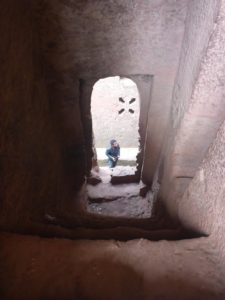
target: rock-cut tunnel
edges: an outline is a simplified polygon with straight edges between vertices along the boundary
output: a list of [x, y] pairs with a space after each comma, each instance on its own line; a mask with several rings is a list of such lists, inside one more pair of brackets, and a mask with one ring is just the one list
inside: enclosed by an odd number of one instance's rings
[[[0, 102], [0, 279], [0, 299], [72, 299], [82, 300], [197, 299], [225, 300], [225, 150], [225, 0], [129, 0], [123, 1], [83, 0], [2, 0], [0, 4], [1, 61]], [[102, 170], [97, 160], [93, 124], [93, 86], [101, 79], [108, 77], [126, 79], [139, 91], [136, 95], [117, 94], [117, 101], [122, 108], [117, 109], [116, 121], [123, 130], [126, 126], [125, 115], [130, 113], [130, 129], [136, 117], [136, 130], [133, 136], [139, 149], [135, 164], [128, 173], [116, 166], [115, 173], [102, 176]], [[104, 137], [107, 120], [102, 117], [99, 123], [101, 127], [99, 139]], [[125, 147], [134, 147], [127, 139]], [[100, 101], [106, 101], [111, 96], [105, 96]]]

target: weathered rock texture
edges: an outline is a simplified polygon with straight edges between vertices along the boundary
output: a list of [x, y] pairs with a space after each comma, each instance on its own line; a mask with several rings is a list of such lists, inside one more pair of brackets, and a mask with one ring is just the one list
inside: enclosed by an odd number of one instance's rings
[[[180, 198], [191, 180], [194, 176], [198, 167], [203, 159], [219, 128], [225, 117], [224, 85], [225, 69], [225, 58], [224, 43], [225, 39], [224, 22], [224, 7], [222, 6], [219, 16], [213, 19], [218, 8], [216, 1], [210, 1], [206, 3], [202, 1], [197, 2], [193, 1], [190, 5], [189, 15], [187, 21], [191, 23], [187, 28], [184, 42], [189, 39], [193, 38], [193, 30], [198, 32], [197, 36], [201, 35], [202, 31], [211, 32], [211, 34], [203, 35], [206, 39], [201, 45], [194, 46], [194, 51], [187, 51], [189, 45], [184, 45], [181, 59], [185, 58], [184, 51], [189, 61], [193, 55], [193, 58], [191, 67], [194, 68], [196, 61], [196, 54], [201, 60], [201, 66], [194, 86], [193, 84], [192, 96], [186, 100], [187, 97], [179, 98], [180, 102], [180, 111], [174, 124], [178, 122], [179, 126], [175, 129], [171, 126], [168, 132], [169, 138], [167, 142], [165, 153], [165, 158], [162, 163], [164, 169], [162, 179], [162, 184], [160, 192], [161, 199], [165, 202], [168, 209], [173, 216], [177, 216], [177, 209]], [[183, 84], [180, 88], [180, 96], [190, 84], [190, 75], [193, 82], [197, 72], [192, 72], [189, 76], [185, 75], [186, 80], [183, 80]], [[207, 26], [196, 13], [199, 9], [205, 15], [209, 14]], [[188, 67], [178, 73], [178, 82], [183, 75], [188, 73]], [[177, 108], [178, 99], [175, 91], [173, 105]], [[202, 57], [200, 53], [205, 48], [207, 48]], [[213, 4], [214, 10], [212, 15], [212, 6]], [[185, 63], [181, 60], [181, 65]]]
[[1, 147], [0, 151], [1, 167], [1, 206], [3, 210], [2, 215], [8, 217], [8, 223], [16, 223], [27, 218], [33, 213], [37, 215], [43, 212], [47, 206], [60, 201], [64, 195], [68, 199], [70, 188], [66, 187], [66, 164], [63, 160], [63, 144], [60, 136], [62, 132], [58, 130], [58, 124], [60, 117], [57, 110], [57, 106], [50, 101], [46, 82], [46, 78], [41, 57], [38, 29], [35, 19], [35, 10], [32, 2], [13, 2], [1, 1], [1, 35], [2, 39], [1, 54], [1, 67], [2, 79], [0, 84], [1, 96], [1, 117], [0, 121], [1, 133]]
[[[5, 299], [122, 299], [204, 299], [225, 300], [224, 230], [225, 164], [225, 104], [224, 100], [225, 56], [225, 0], [188, 0], [113, 1], [33, 0], [9, 1], [2, 0], [0, 5], [1, 63], [0, 98], [1, 102], [0, 135], [0, 202], [1, 229], [39, 235], [75, 239], [108, 239], [108, 241], [51, 239], [5, 233], [0, 233], [0, 298]], [[93, 84], [100, 78], [117, 75], [126, 76], [136, 82], [140, 95], [140, 103], [148, 103], [140, 109], [140, 136], [144, 139], [142, 177], [144, 183], [156, 185], [160, 182], [159, 198], [170, 217], [201, 238], [175, 241], [184, 237], [183, 231], [164, 219], [137, 220], [88, 216], [82, 209], [87, 198], [83, 184], [92, 164], [92, 121], [90, 117], [90, 97]], [[115, 238], [120, 240], [139, 239], [120, 243]], [[146, 239], [163, 240], [155, 242]]]
[[204, 299], [220, 300], [225, 298], [224, 277], [225, 279], [224, 248], [225, 241], [224, 234], [225, 228], [224, 224], [225, 170], [224, 166], [225, 156], [224, 152], [225, 140], [225, 122], [220, 130], [216, 139], [195, 177], [182, 199], [179, 208], [179, 214], [188, 227], [206, 232], [211, 236], [204, 238], [172, 242], [162, 241], [156, 243], [141, 239], [130, 241], [125, 243], [113, 241], [74, 241], [54, 239], [43, 239], [35, 237], [4, 234], [1, 234], [1, 246], [0, 253], [2, 294], [5, 299], [56, 299], [89, 299], [93, 300], [106, 299], [173, 299], [175, 295], [179, 300]]
[[[92, 146], [90, 135], [91, 121], [87, 122], [85, 106], [82, 102], [81, 83], [95, 77], [94, 82], [103, 77], [115, 75], [126, 75], [133, 80], [136, 74], [150, 74], [141, 78], [143, 89], [138, 86], [140, 97], [152, 98], [150, 106], [141, 108], [145, 115], [139, 126], [145, 128], [149, 119], [148, 133], [140, 133], [146, 140], [146, 151], [151, 152], [151, 156], [146, 157], [143, 168], [143, 177], [147, 183], [157, 161], [168, 116], [174, 79], [179, 60], [179, 54], [184, 28], [184, 22], [187, 1], [161, 1], [111, 2], [106, 5], [104, 1], [31, 1], [10, 1], [1, 1], [1, 41], [2, 73], [4, 77], [1, 83], [1, 126], [2, 130], [1, 143], [1, 196], [4, 213], [3, 221], [9, 219], [14, 223], [33, 218], [41, 219], [45, 212], [63, 210], [74, 215], [77, 206], [72, 203], [76, 194], [91, 166]], [[150, 96], [149, 78], [154, 78], [154, 88]]]
[[[54, 75], [46, 72], [46, 67], [40, 46], [39, 26], [36, 17], [36, 1], [1, 1], [1, 35], [2, 39], [1, 54], [2, 61], [1, 66], [2, 79], [0, 84], [1, 96], [1, 116], [0, 121], [1, 133], [0, 137], [1, 183], [1, 221], [8, 227], [17, 225], [33, 218], [41, 218], [52, 207], [60, 206], [62, 200], [66, 202], [73, 198], [76, 190], [81, 186], [83, 176], [76, 176], [77, 171], [82, 175], [84, 166], [82, 148], [82, 131], [78, 107], [74, 101], [67, 101], [69, 91], [62, 92], [59, 82], [54, 85], [56, 79]], [[76, 96], [76, 81], [69, 99]], [[64, 74], [60, 74], [59, 81], [66, 80]], [[57, 89], [53, 90], [53, 84]]]
[[[186, 11], [187, 0], [175, 1], [163, 1], [159, 0], [143, 1], [112, 1], [108, 3], [104, 1], [56, 1], [46, 0], [40, 2], [38, 13], [39, 17], [39, 28], [41, 40], [41, 49], [49, 70], [48, 76], [53, 79], [52, 92], [59, 98], [59, 93], [64, 95], [63, 107], [70, 105], [78, 100], [74, 94], [76, 83], [79, 79], [86, 81], [93, 78], [95, 83], [100, 78], [116, 75], [126, 76], [134, 80], [129, 76], [139, 74], [152, 75], [154, 79], [154, 87], [150, 96], [150, 89], [149, 85], [146, 95], [150, 101], [150, 111], [146, 110], [149, 122], [147, 136], [146, 151], [152, 154], [146, 157], [143, 170], [143, 176], [146, 182], [151, 183], [154, 172], [156, 167], [166, 128], [170, 110], [170, 104], [174, 81], [179, 61], [179, 55], [183, 36]], [[68, 120], [72, 119], [68, 111], [66, 111]]]

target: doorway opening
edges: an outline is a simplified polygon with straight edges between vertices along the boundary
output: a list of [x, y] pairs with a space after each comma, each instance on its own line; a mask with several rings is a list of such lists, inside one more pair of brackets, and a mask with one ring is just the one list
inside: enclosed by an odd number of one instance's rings
[[[88, 182], [87, 188], [89, 203], [87, 208], [90, 213], [98, 214], [115, 217], [136, 218], [147, 218], [151, 217], [152, 211], [152, 200], [151, 193], [140, 196], [141, 163], [137, 163], [137, 159], [140, 149], [140, 136], [139, 132], [140, 116], [140, 98], [138, 89], [136, 84], [132, 79], [125, 77], [115, 76], [98, 80], [93, 86], [91, 98], [91, 106], [92, 128], [93, 143], [92, 148], [94, 154], [92, 160], [92, 172], [95, 178]], [[119, 145], [120, 151], [118, 160], [114, 168], [110, 164], [111, 152], [108, 156], [108, 151], [113, 147], [110, 141], [116, 140]]]
[[98, 80], [94, 85], [91, 98], [91, 107], [92, 123], [94, 142], [94, 146], [96, 150], [97, 160], [99, 167], [107, 167], [110, 162], [110, 158], [106, 154], [106, 149], [111, 147], [110, 141], [115, 140], [118, 142], [120, 149], [119, 158], [116, 162], [116, 167], [114, 171], [121, 170], [129, 172], [129, 170], [136, 168], [136, 158], [139, 151], [139, 139], [140, 141], [139, 130], [140, 102], [138, 89], [136, 83], [130, 79], [118, 76], [114, 76]]

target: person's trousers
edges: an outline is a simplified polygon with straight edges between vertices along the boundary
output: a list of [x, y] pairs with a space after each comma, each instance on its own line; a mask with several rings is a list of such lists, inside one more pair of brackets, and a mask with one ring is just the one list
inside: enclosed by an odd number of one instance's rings
[[116, 166], [117, 162], [117, 160], [113, 161], [115, 160], [109, 159], [108, 160], [108, 164], [110, 168], [114, 168]]

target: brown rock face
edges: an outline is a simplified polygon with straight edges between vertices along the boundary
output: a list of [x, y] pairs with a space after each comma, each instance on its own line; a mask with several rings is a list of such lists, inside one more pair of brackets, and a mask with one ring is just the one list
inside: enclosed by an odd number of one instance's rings
[[[66, 79], [64, 74], [52, 73], [48, 67], [48, 63], [43, 59], [40, 42], [39, 27], [36, 16], [37, 9], [35, 1], [24, 1], [9, 3], [2, 1], [1, 6], [1, 31], [3, 47], [1, 47], [1, 58], [2, 56], [1, 70], [4, 75], [0, 83], [1, 95], [1, 116], [0, 120], [1, 132], [1, 147], [0, 151], [1, 169], [1, 202], [3, 210], [3, 224], [5, 216], [12, 224], [31, 218], [41, 218], [44, 212], [55, 208], [64, 201], [69, 201], [80, 187], [84, 180], [84, 167], [85, 163], [84, 148], [80, 118], [79, 107], [75, 100], [70, 102], [71, 97], [76, 99], [76, 81], [72, 90], [68, 91], [62, 86]], [[6, 227], [11, 225], [5, 223]]]
[[[34, 299], [125, 300], [154, 299], [225, 300], [225, 221], [225, 184], [225, 104], [224, 97], [225, 75], [225, 0], [126, 0], [105, 1], [101, 0], [1, 0], [0, 5], [0, 68], [1, 72], [0, 91], [0, 299]], [[115, 173], [111, 182], [105, 183], [100, 175], [94, 144], [91, 111], [91, 96], [93, 84], [100, 79], [112, 76], [128, 77], [136, 84], [140, 95], [140, 116], [139, 121], [140, 149], [137, 160], [138, 170], [133, 174]], [[143, 185], [126, 182], [142, 179]], [[127, 185], [121, 184], [124, 178]], [[86, 182], [93, 184], [87, 187]]]
[[92, 171], [90, 175], [90, 176], [87, 177], [87, 183], [92, 185], [96, 185], [102, 181], [100, 176], [96, 172]]

